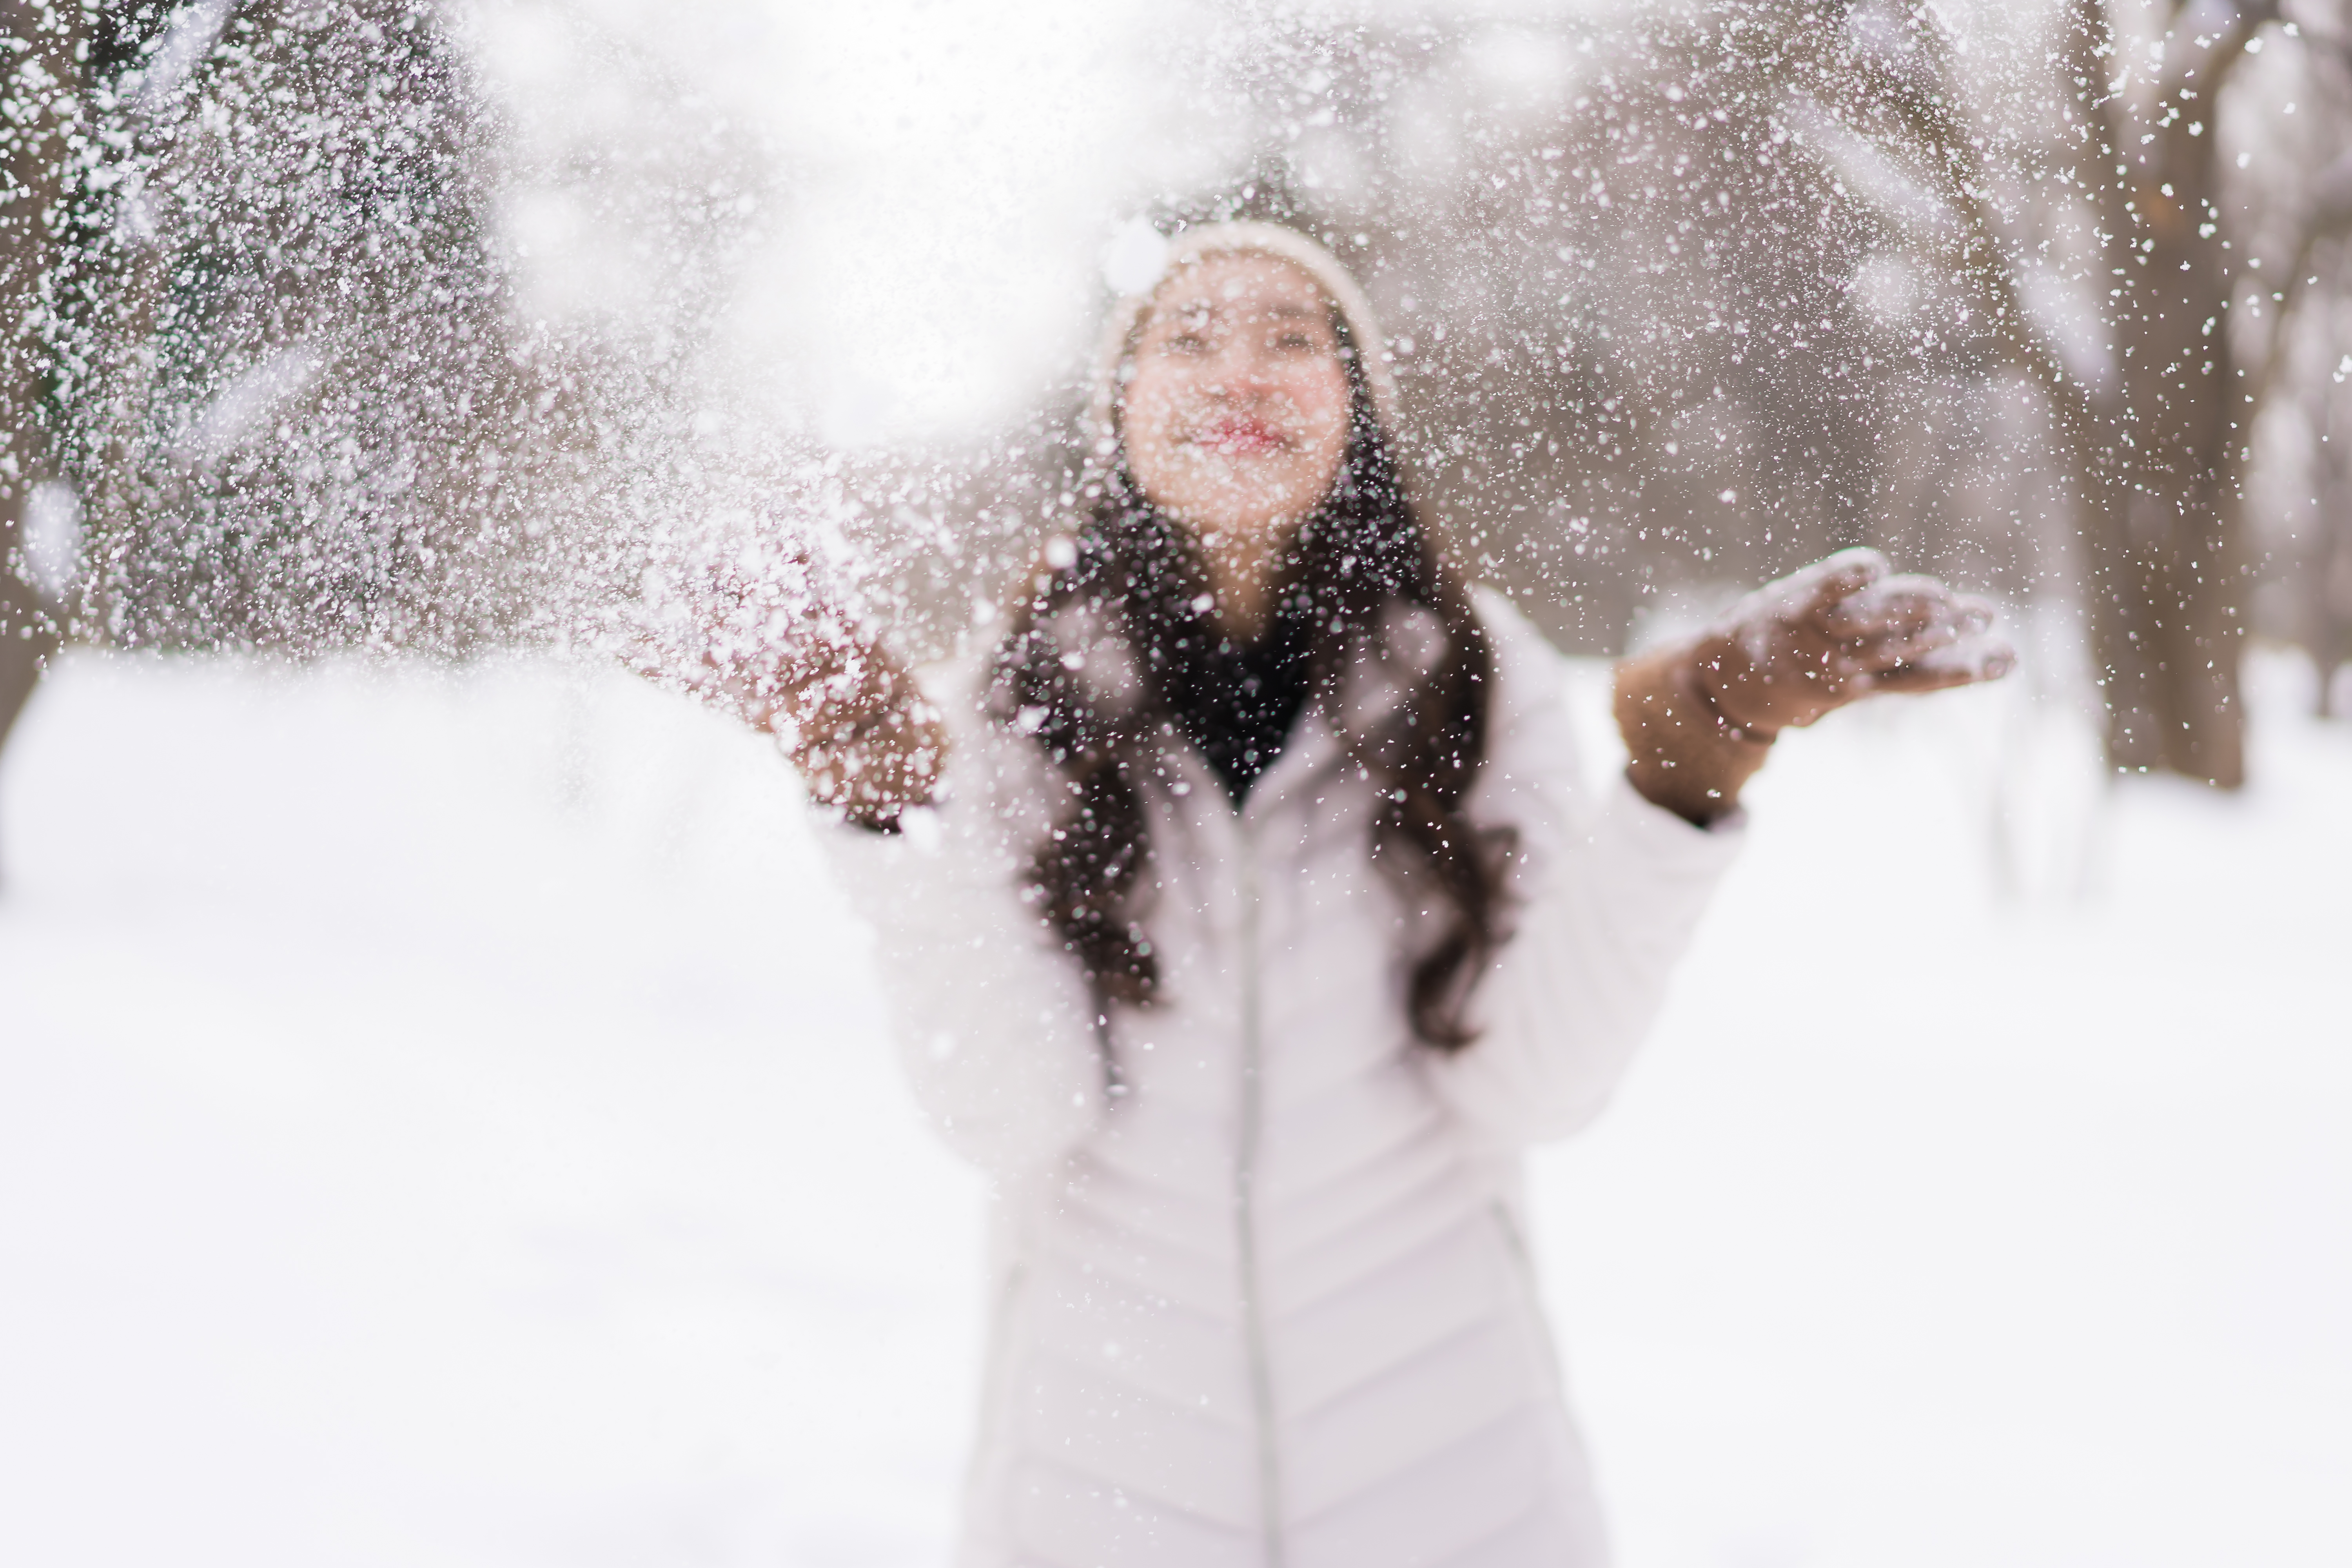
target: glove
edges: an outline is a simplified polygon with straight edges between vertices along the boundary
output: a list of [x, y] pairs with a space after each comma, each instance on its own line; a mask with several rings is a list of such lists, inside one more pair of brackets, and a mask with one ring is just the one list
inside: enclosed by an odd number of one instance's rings
[[1746, 596], [1699, 636], [1619, 665], [1615, 710], [1630, 752], [1629, 779], [1650, 800], [1703, 825], [1733, 810], [1739, 787], [1759, 768], [1780, 729], [1808, 725], [1851, 701], [1875, 692], [1920, 693], [1998, 679], [2015, 665], [2014, 650], [1991, 632], [1994, 606], [1927, 576], [1891, 574], [1886, 558], [1872, 549], [1840, 552]]

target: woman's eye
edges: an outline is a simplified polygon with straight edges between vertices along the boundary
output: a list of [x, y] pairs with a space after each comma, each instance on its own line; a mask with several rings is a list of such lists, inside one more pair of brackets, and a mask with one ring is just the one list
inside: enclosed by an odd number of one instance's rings
[[1197, 334], [1190, 333], [1180, 333], [1167, 340], [1162, 346], [1170, 352], [1191, 353], [1202, 352], [1206, 347], [1205, 340]]
[[1284, 353], [1295, 353], [1312, 352], [1316, 346], [1311, 339], [1304, 333], [1292, 333], [1284, 335], [1277, 340], [1276, 347]]

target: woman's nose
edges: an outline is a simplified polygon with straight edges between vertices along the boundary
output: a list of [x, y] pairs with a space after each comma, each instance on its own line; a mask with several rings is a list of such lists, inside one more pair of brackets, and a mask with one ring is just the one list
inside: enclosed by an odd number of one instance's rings
[[1271, 386], [1271, 378], [1265, 353], [1238, 335], [1223, 346], [1213, 376], [1213, 388], [1232, 397], [1261, 394]]

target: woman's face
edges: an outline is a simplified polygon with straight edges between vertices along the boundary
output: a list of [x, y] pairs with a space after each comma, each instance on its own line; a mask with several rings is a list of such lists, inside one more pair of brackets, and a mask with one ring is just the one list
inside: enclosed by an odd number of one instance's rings
[[1297, 267], [1264, 255], [1231, 254], [1204, 258], [1172, 273], [1157, 292], [1137, 342], [1123, 397], [1122, 431], [1129, 471], [1151, 503], [1199, 532], [1210, 548], [1261, 556], [1279, 547], [1289, 528], [1322, 500], [1337, 477], [1349, 436], [1351, 391], [1329, 305], [1317, 283]]

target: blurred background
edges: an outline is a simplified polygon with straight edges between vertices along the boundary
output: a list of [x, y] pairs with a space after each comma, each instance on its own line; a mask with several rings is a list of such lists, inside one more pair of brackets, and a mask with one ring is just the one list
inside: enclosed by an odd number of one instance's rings
[[978, 1185], [931, 1148], [895, 1082], [866, 963], [772, 750], [614, 672], [604, 628], [689, 541], [761, 531], [821, 553], [885, 634], [919, 658], [971, 639], [1061, 511], [1094, 323], [1183, 222], [1257, 215], [1315, 231], [1363, 276], [1394, 340], [1418, 492], [1471, 572], [1508, 590], [1574, 657], [1595, 773], [1612, 766], [1604, 660], [1829, 549], [1866, 542], [2000, 599], [2027, 661], [2000, 688], [1843, 715], [1788, 742], [1755, 795], [1757, 831], [1626, 1099], [1594, 1134], [1538, 1162], [1551, 1295], [1629, 1565], [2341, 1563], [2352, 1533], [2330, 1492], [2352, 1468], [2352, 1008], [2345, 990], [2352, 738], [2352, 31], [2342, 0], [1898, 5], [877, 5], [0, 0], [0, 1559], [46, 1563], [919, 1563], [942, 1562], [979, 1354]]

